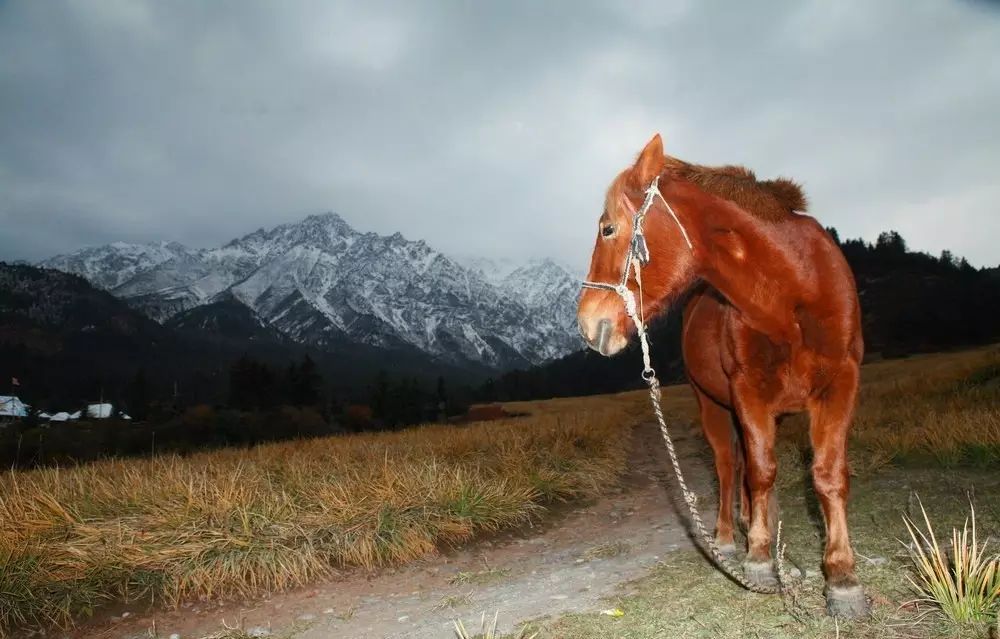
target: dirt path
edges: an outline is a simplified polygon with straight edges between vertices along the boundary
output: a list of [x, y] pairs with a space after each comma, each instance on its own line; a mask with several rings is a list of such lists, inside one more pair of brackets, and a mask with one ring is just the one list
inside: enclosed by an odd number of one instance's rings
[[[633, 463], [621, 490], [592, 504], [567, 507], [539, 527], [504, 534], [394, 570], [358, 572], [261, 601], [221, 605], [191, 605], [176, 611], [120, 615], [76, 631], [75, 637], [149, 637], [152, 628], [160, 638], [178, 634], [184, 639], [206, 636], [227, 626], [240, 626], [252, 634], [294, 637], [298, 639], [371, 638], [445, 639], [453, 637], [453, 619], [462, 619], [470, 631], [479, 627], [480, 614], [500, 611], [501, 627], [509, 632], [528, 619], [574, 611], [597, 611], [608, 606], [601, 600], [620, 591], [618, 585], [641, 576], [667, 552], [692, 545], [679, 519], [666, 454], [658, 432], [652, 423], [636, 427], [633, 439]], [[704, 440], [687, 426], [674, 428], [688, 482], [700, 494], [704, 517], [714, 522], [714, 472], [704, 452]]]

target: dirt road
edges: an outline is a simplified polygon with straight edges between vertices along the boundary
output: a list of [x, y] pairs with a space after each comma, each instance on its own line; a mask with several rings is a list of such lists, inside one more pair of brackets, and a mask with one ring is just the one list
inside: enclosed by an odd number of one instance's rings
[[[527, 620], [574, 611], [599, 611], [610, 606], [604, 599], [621, 592], [620, 585], [644, 574], [665, 553], [692, 546], [678, 516], [673, 481], [659, 433], [651, 423], [634, 429], [632, 464], [621, 489], [591, 504], [561, 507], [540, 527], [500, 535], [393, 570], [347, 573], [338, 578], [264, 600], [239, 604], [193, 604], [176, 611], [139, 612], [123, 608], [112, 618], [90, 624], [71, 634], [80, 637], [139, 637], [180, 635], [183, 639], [202, 637], [228, 627], [241, 627], [251, 634], [302, 639], [367, 638], [445, 639], [453, 636], [453, 620], [462, 619], [470, 630], [479, 627], [480, 614], [499, 611], [502, 630], [511, 631]], [[714, 523], [715, 479], [703, 438], [687, 424], [674, 428], [688, 482], [698, 492], [706, 521]]]

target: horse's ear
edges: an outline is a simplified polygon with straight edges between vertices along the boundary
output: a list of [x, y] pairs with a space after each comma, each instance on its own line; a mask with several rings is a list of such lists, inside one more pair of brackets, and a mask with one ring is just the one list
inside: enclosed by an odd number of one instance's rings
[[646, 145], [640, 154], [633, 169], [640, 183], [644, 186], [650, 182], [657, 176], [661, 174], [665, 167], [665, 160], [661, 136], [658, 132]]

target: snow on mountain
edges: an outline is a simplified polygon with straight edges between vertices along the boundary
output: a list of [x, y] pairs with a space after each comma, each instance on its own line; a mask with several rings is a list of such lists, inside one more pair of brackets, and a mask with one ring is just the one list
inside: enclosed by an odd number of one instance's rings
[[579, 283], [566, 270], [548, 259], [521, 264], [476, 258], [457, 261], [418, 241], [408, 241], [399, 233], [389, 236], [358, 232], [336, 214], [312, 215], [299, 222], [256, 231], [217, 248], [193, 250], [177, 244], [124, 245], [114, 244], [54, 258], [40, 265], [77, 273], [124, 299], [159, 321], [222, 298], [232, 298], [247, 306], [263, 321], [296, 341], [323, 347], [347, 340], [377, 346], [411, 346], [451, 362], [473, 362], [499, 368], [538, 363], [566, 354], [581, 346], [574, 322]]
[[512, 259], [494, 259], [477, 256], [461, 256], [456, 259], [461, 265], [474, 272], [491, 284], [498, 285], [509, 275], [524, 264]]
[[84, 248], [68, 255], [60, 255], [44, 261], [40, 266], [77, 274], [82, 276], [96, 286], [110, 290], [130, 280], [137, 275], [165, 262], [175, 259], [189, 252], [187, 248], [176, 242], [165, 242], [142, 244], [133, 244], [122, 242], [116, 242], [105, 246]]

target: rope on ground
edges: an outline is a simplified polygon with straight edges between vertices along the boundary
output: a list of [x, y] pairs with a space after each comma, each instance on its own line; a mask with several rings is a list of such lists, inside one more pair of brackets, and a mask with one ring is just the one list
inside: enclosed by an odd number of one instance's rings
[[651, 364], [647, 331], [637, 314], [635, 297], [631, 290], [623, 286], [615, 289], [623, 299], [626, 311], [636, 326], [644, 362], [643, 379], [648, 383], [652, 407], [679, 487], [688, 510], [697, 535], [706, 546], [718, 567], [732, 579], [748, 590], [763, 594], [786, 594], [792, 584], [787, 582], [787, 576], [782, 574], [782, 566], [777, 567], [778, 584], [774, 586], [765, 586], [749, 581], [744, 575], [742, 570], [731, 558], [720, 551], [713, 535], [708, 532], [697, 507], [697, 496], [686, 483], [661, 405], [662, 396], [660, 383]]

